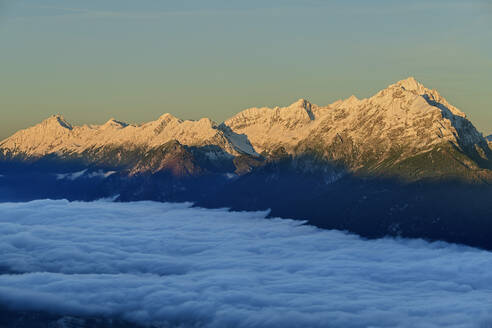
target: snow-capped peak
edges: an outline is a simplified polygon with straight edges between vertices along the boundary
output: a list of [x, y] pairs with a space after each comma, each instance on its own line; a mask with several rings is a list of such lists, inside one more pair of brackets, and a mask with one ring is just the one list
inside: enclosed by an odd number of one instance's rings
[[86, 151], [108, 146], [153, 148], [174, 140], [185, 146], [199, 147], [213, 145], [233, 155], [242, 154], [256, 155], [263, 152], [270, 152], [282, 147], [289, 153], [298, 153], [315, 149], [329, 157], [343, 149], [353, 161], [366, 156], [378, 156], [382, 158], [397, 144], [399, 150], [413, 154], [426, 151], [439, 144], [453, 144], [458, 147], [488, 144], [483, 137], [458, 109], [448, 103], [436, 90], [431, 90], [411, 77], [391, 85], [369, 98], [361, 99], [353, 96], [326, 106], [318, 106], [302, 98], [285, 107], [274, 107], [250, 108], [240, 112], [220, 125], [207, 118], [196, 120], [181, 120], [168, 113], [161, 115], [157, 120], [139, 125], [131, 125], [112, 119], [102, 125], [73, 127], [60, 115], [56, 115], [31, 128], [18, 132], [0, 144], [0, 148], [7, 149], [10, 154], [41, 155], [56, 153], [82, 154]]
[[356, 156], [362, 156], [362, 149], [380, 152], [379, 148], [390, 150], [393, 144], [404, 145], [409, 152], [417, 152], [427, 150], [440, 143], [449, 142], [459, 147], [464, 145], [483, 144], [483, 139], [461, 111], [451, 105], [435, 90], [429, 89], [412, 77], [390, 85], [370, 98], [362, 99], [352, 96], [346, 99], [337, 101], [325, 107], [316, 106], [302, 99], [285, 108], [254, 108], [243, 111], [224, 123], [235, 132], [247, 136], [257, 152], [269, 151], [281, 147], [291, 153], [302, 151], [314, 146], [318, 149], [330, 149], [337, 142], [348, 142], [346, 147], [353, 147]]
[[124, 122], [119, 121], [113, 118], [111, 118], [105, 123], [101, 126], [101, 129], [114, 128], [120, 129], [125, 127], [129, 125], [128, 124]]
[[343, 104], [346, 106], [353, 106], [359, 103], [360, 101], [355, 95], [351, 95], [351, 96], [343, 101]]
[[181, 120], [169, 113], [164, 113], [166, 114], [162, 114], [157, 120], [158, 121], [163, 121], [167, 122], [174, 121], [181, 121]]
[[298, 100], [291, 104], [288, 108], [309, 108], [311, 107], [311, 103], [307, 100], [303, 98], [299, 98]]
[[413, 77], [408, 77], [407, 79], [401, 80], [396, 83], [396, 85], [397, 85], [405, 89], [405, 90], [414, 91], [420, 91], [425, 89], [426, 88]]
[[[154, 121], [138, 125], [130, 125], [112, 118], [102, 125], [80, 126], [73, 126], [60, 115], [55, 115], [30, 128], [19, 131], [0, 143], [0, 147], [12, 155], [41, 156], [54, 153], [59, 154], [80, 154], [107, 146], [128, 148], [137, 147], [148, 149], [162, 145], [170, 141], [174, 140], [183, 145], [200, 147], [211, 145], [217, 146], [226, 152], [235, 155], [242, 153], [256, 154], [248, 142], [236, 137], [232, 131], [226, 135], [212, 120], [205, 118], [196, 121], [179, 119], [170, 114], [164, 114]], [[235, 144], [235, 140], [240, 140], [241, 144]]]
[[441, 96], [437, 90], [433, 89], [429, 89], [412, 77], [402, 80], [390, 85], [376, 94], [372, 99], [384, 103], [391, 102], [404, 103], [410, 101], [416, 97], [421, 97], [432, 107], [437, 107], [442, 111], [443, 115], [452, 118], [453, 116], [466, 118], [466, 115], [461, 111], [447, 102], [445, 98]]
[[286, 108], [289, 109], [300, 110], [306, 113], [308, 116], [310, 120], [314, 120], [314, 115], [312, 111], [312, 105], [308, 100], [301, 98]]
[[70, 130], [72, 129], [72, 125], [67, 121], [65, 119], [62, 115], [58, 114], [54, 115], [53, 115], [46, 119], [42, 121], [41, 125], [42, 124], [45, 126], [53, 127], [54, 128], [61, 127]]
[[404, 79], [390, 85], [386, 88], [380, 91], [378, 94], [386, 94], [395, 92], [399, 92], [403, 91], [418, 95], [422, 95], [427, 93], [431, 93], [433, 90], [426, 88], [423, 84], [419, 82], [413, 77], [408, 78]]

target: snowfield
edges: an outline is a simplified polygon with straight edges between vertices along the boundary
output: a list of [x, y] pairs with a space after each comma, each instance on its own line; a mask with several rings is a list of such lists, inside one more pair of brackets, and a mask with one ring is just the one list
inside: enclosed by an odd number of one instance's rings
[[148, 202], [118, 203], [102, 201], [88, 203], [46, 200], [24, 203], [0, 203], [0, 302], [0, 306], [23, 310], [40, 310], [75, 315], [98, 315], [122, 318], [136, 323], [208, 327], [492, 327], [492, 253], [472, 248], [444, 243], [430, 243], [420, 240], [366, 240], [344, 232], [321, 230], [289, 219], [265, 219], [266, 212], [231, 212], [227, 210], [194, 208], [190, 205]]

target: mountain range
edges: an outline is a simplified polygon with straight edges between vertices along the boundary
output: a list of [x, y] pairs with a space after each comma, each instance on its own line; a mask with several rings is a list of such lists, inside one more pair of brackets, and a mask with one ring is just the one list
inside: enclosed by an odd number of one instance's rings
[[[18, 132], [0, 143], [0, 153], [5, 160], [35, 161], [47, 156], [55, 156], [61, 160], [78, 160], [89, 165], [108, 165], [114, 168], [128, 170], [130, 174], [149, 171], [153, 173], [164, 170], [170, 170], [177, 174], [201, 174], [223, 170], [241, 174], [251, 169], [246, 163], [260, 161], [282, 154], [295, 157], [310, 155], [317, 160], [341, 166], [348, 171], [356, 173], [398, 176], [408, 180], [450, 177], [478, 181], [489, 181], [492, 155], [487, 139], [483, 137], [461, 111], [448, 103], [437, 91], [427, 89], [412, 77], [392, 85], [369, 98], [360, 100], [354, 96], [325, 106], [317, 106], [302, 98], [287, 107], [246, 109], [219, 125], [207, 118], [194, 121], [179, 119], [170, 114], [165, 114], [154, 121], [139, 125], [134, 125], [111, 119], [102, 125], [73, 126], [60, 115], [54, 115], [35, 126]], [[180, 153], [180, 157], [163, 155], [163, 147], [170, 153]], [[201, 156], [212, 166], [202, 165], [196, 157]], [[178, 169], [175, 165], [182, 165], [184, 161], [189, 161], [187, 169]], [[235, 166], [223, 164], [231, 161]]]
[[492, 248], [492, 237], [483, 231], [490, 231], [490, 203], [492, 176], [492, 136], [484, 137], [459, 109], [450, 104], [436, 90], [428, 89], [412, 77], [393, 84], [366, 99], [359, 99], [353, 96], [322, 107], [301, 99], [286, 107], [267, 107], [246, 109], [219, 124], [207, 118], [194, 121], [180, 119], [166, 113], [154, 121], [138, 125], [112, 119], [101, 125], [72, 126], [62, 115], [55, 115], [34, 126], [17, 132], [0, 143], [0, 199], [14, 200], [44, 197], [86, 200], [114, 196], [121, 201], [148, 199], [163, 201], [192, 201], [201, 206], [256, 210], [270, 208], [273, 214], [303, 219], [321, 227], [350, 230], [366, 236], [399, 235], [448, 240]]

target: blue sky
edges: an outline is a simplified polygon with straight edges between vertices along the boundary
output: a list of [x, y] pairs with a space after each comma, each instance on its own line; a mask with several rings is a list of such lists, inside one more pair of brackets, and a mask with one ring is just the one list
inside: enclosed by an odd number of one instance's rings
[[4, 138], [16, 130], [36, 123], [53, 113], [62, 113], [71, 123], [101, 123], [112, 117], [135, 123], [154, 119], [167, 111], [179, 117], [196, 119], [206, 115], [219, 122], [246, 107], [286, 105], [301, 97], [321, 105], [349, 96], [367, 97], [397, 80], [413, 75], [428, 87], [437, 89], [453, 104], [465, 112], [484, 134], [492, 134], [492, 4], [485, 0], [457, 1], [430, 0], [402, 1], [308, 1], [278, 0], [226, 1], [86, 0], [0, 1], [0, 112], [0, 138]]

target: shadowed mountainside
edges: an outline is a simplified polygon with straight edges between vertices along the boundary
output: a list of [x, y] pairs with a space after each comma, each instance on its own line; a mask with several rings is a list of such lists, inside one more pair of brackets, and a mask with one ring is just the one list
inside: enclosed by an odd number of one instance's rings
[[397, 236], [416, 237], [462, 243], [492, 249], [491, 208], [489, 204], [492, 196], [492, 151], [489, 143], [460, 110], [448, 103], [437, 91], [428, 89], [411, 77], [391, 85], [367, 99], [358, 99], [354, 96], [325, 106], [316, 106], [303, 98], [287, 107], [246, 109], [219, 125], [206, 118], [196, 121], [184, 121], [166, 113], [154, 121], [139, 125], [128, 124], [112, 119], [102, 125], [73, 126], [58, 114], [33, 127], [18, 132], [0, 143], [0, 200], [16, 201], [43, 198], [65, 198], [73, 200], [92, 200], [103, 197], [114, 197], [120, 201], [146, 200], [171, 201], [192, 201], [204, 207], [228, 207], [245, 210], [272, 209], [271, 215], [304, 219], [319, 227], [352, 231], [367, 237]]

